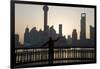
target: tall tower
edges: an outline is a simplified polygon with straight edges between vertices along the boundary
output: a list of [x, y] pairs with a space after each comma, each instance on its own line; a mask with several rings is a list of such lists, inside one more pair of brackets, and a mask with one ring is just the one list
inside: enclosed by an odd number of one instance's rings
[[45, 5], [43, 6], [44, 14], [44, 31], [46, 31], [48, 27], [47, 25], [47, 21], [48, 17], [47, 19], [48, 15], [48, 9], [49, 9], [47, 5]]
[[80, 30], [81, 28], [80, 33], [80, 40], [83, 42], [86, 38], [86, 13], [81, 13], [81, 23], [80, 21], [81, 25], [80, 23], [81, 27]]
[[62, 36], [62, 24], [59, 24], [59, 36]]

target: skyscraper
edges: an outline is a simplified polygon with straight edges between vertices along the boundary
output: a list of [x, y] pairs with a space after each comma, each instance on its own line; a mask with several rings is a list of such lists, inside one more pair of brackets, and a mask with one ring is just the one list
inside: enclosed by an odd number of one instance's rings
[[92, 39], [94, 39], [94, 34], [95, 32], [94, 27], [90, 26], [90, 39], [94, 40]]
[[61, 38], [62, 34], [62, 24], [59, 24], [59, 35]]
[[50, 30], [50, 34], [49, 32], [50, 35], [49, 36], [53, 38], [51, 39], [56, 39], [57, 37], [57, 35], [53, 25], [52, 25], [49, 30]]
[[67, 44], [70, 48], [72, 44], [72, 39], [69, 34], [68, 36]]
[[90, 27], [90, 37], [92, 45], [93, 47], [94, 45], [94, 41], [95, 43], [94, 39], [95, 41], [95, 28], [91, 26]]
[[75, 28], [72, 33], [72, 46], [77, 46], [77, 32]]
[[86, 13], [81, 13], [81, 19], [80, 24], [81, 22], [80, 26], [81, 24], [80, 29], [80, 40], [83, 42], [86, 38]]
[[28, 26], [25, 30], [24, 37], [24, 47], [29, 47], [30, 45], [30, 35]]
[[19, 48], [20, 46], [19, 39], [19, 35], [17, 34], [15, 34], [15, 48]]

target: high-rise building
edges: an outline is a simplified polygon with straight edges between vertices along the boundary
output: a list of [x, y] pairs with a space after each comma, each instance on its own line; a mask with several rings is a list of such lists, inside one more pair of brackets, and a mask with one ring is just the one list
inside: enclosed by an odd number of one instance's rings
[[50, 34], [49, 32], [50, 35], [49, 36], [53, 38], [51, 39], [56, 39], [57, 37], [56, 32], [53, 25], [52, 27], [51, 25], [50, 30]]
[[19, 39], [19, 35], [17, 34], [15, 34], [15, 48], [19, 48], [20, 46]]
[[92, 39], [94, 39], [94, 34], [95, 32], [94, 27], [90, 26], [90, 39], [94, 40]]
[[59, 35], [61, 38], [62, 34], [62, 24], [59, 24]]
[[80, 26], [81, 24], [80, 29], [80, 40], [83, 42], [86, 38], [86, 13], [81, 13], [81, 19], [80, 24], [81, 22]]
[[24, 47], [29, 47], [30, 45], [30, 35], [28, 26], [25, 30], [24, 37]]
[[94, 44], [95, 36], [95, 28], [91, 26], [90, 27], [90, 39], [93, 47]]
[[72, 39], [69, 34], [68, 36], [67, 44], [70, 48], [72, 44]]
[[77, 46], [77, 32], [75, 28], [72, 33], [72, 46]]

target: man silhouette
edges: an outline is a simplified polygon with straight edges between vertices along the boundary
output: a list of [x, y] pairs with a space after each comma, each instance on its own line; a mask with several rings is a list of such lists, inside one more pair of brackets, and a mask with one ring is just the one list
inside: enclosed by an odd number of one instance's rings
[[56, 42], [59, 38], [59, 36], [56, 40], [52, 40], [52, 37], [49, 37], [49, 39], [45, 44], [41, 45], [44, 46], [48, 44], [49, 52], [49, 64], [53, 64], [54, 54], [54, 48], [53, 50], [54, 46], [54, 42]]

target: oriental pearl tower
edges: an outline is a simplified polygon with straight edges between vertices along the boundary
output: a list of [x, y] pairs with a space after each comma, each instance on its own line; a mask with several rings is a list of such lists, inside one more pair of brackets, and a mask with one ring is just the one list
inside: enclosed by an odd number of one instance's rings
[[47, 5], [45, 5], [43, 6], [44, 16], [44, 31], [46, 31], [48, 27], [47, 24], [48, 11], [49, 9]]

